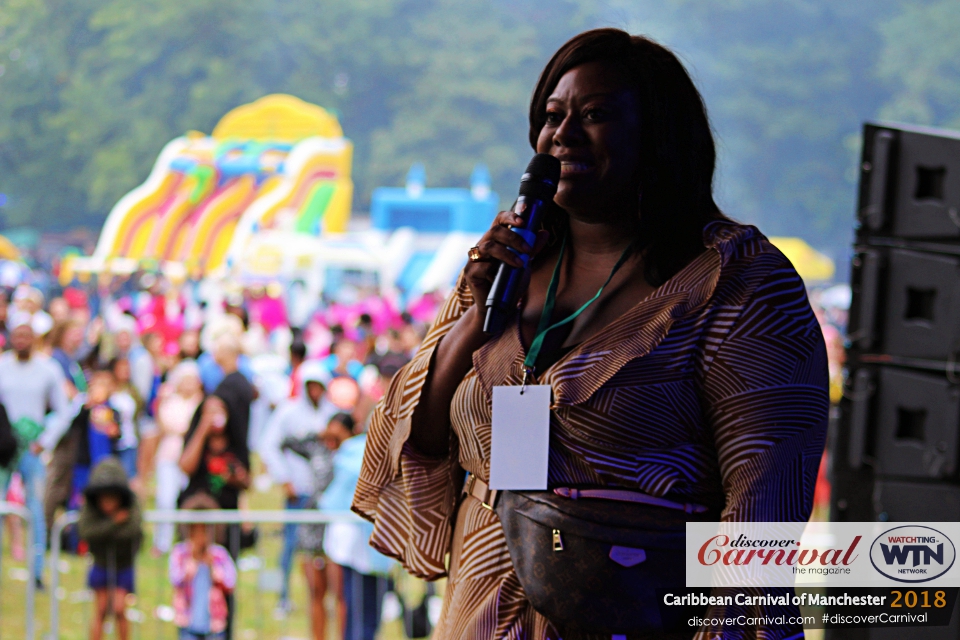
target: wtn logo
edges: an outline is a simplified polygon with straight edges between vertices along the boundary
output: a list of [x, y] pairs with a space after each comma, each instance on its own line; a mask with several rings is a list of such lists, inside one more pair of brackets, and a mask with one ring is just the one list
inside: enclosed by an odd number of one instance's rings
[[873, 542], [870, 555], [873, 566], [884, 576], [900, 582], [924, 582], [932, 580], [944, 574], [952, 567], [956, 554], [953, 543], [940, 532], [928, 527], [912, 525], [894, 528], [882, 534]]
[[[921, 564], [921, 558], [924, 565], [929, 565], [932, 560], [942, 566], [944, 553], [943, 543], [937, 544], [935, 551], [925, 544], [900, 545], [896, 544], [892, 545], [880, 544], [885, 563], [905, 565], [912, 554], [913, 558], [912, 566], [916, 567]], [[913, 572], [925, 573], [927, 569], [918, 569]], [[901, 569], [900, 573], [910, 572], [910, 569]], [[930, 540], [935, 543], [935, 538]]]

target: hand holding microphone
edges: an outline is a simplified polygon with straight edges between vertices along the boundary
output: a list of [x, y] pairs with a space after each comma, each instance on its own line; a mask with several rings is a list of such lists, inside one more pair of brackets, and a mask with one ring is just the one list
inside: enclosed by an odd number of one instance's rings
[[465, 274], [476, 304], [485, 304], [484, 332], [489, 336], [501, 332], [514, 312], [525, 281], [524, 277], [529, 260], [544, 247], [548, 233], [539, 230], [546, 210], [555, 195], [560, 174], [560, 161], [547, 154], [537, 154], [530, 163], [521, 180], [518, 200], [513, 210], [499, 213], [491, 227], [469, 254], [470, 259]]

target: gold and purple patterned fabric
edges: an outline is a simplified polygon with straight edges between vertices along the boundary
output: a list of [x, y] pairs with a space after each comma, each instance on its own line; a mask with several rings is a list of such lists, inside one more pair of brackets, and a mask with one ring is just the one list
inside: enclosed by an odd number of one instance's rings
[[[733, 521], [806, 521], [810, 516], [814, 486], [825, 442], [828, 408], [827, 356], [821, 331], [809, 304], [803, 282], [789, 262], [755, 227], [717, 220], [704, 228], [705, 252], [617, 320], [571, 350], [539, 377], [553, 388], [549, 477], [551, 486], [592, 485], [625, 487], [657, 496], [722, 508], [722, 519]], [[503, 533], [495, 513], [468, 499], [455, 532], [452, 518], [459, 494], [460, 467], [488, 481], [493, 385], [520, 385], [524, 352], [516, 321], [474, 354], [474, 366], [459, 385], [451, 405], [452, 443], [450, 456], [430, 459], [407, 444], [412, 416], [435, 349], [441, 338], [474, 302], [463, 278], [444, 305], [415, 358], [396, 376], [371, 421], [365, 460], [352, 508], [375, 523], [371, 545], [397, 559], [412, 573], [427, 579], [450, 577], [435, 638], [462, 640], [558, 638], [555, 629], [529, 606], [512, 568]], [[756, 637], [775, 639], [803, 637], [802, 627], [768, 627], [724, 631], [723, 638]], [[732, 607], [711, 612], [720, 616], [797, 614], [788, 607]], [[462, 546], [457, 566], [448, 568], [445, 563], [455, 537]], [[711, 637], [714, 630], [701, 629], [699, 637]]]

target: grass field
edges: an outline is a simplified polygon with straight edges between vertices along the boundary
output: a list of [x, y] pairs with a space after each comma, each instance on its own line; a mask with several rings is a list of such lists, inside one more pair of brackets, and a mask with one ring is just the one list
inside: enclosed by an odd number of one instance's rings
[[[278, 598], [279, 560], [282, 544], [281, 525], [259, 525], [260, 535], [257, 547], [243, 552], [239, 564], [240, 568], [236, 601], [235, 640], [311, 639], [307, 609], [307, 587], [298, 561], [291, 578], [291, 599], [295, 609], [285, 617], [275, 616], [274, 611]], [[167, 579], [167, 557], [154, 558], [150, 553], [153, 525], [145, 525], [145, 540], [137, 561], [136, 572], [137, 594], [129, 599], [127, 616], [131, 623], [131, 638], [147, 640], [176, 639], [176, 629], [172, 622], [172, 592]], [[85, 582], [89, 564], [87, 559], [64, 554], [59, 564], [60, 584], [57, 595], [60, 605], [60, 638], [64, 640], [85, 640], [88, 636], [93, 607]], [[15, 562], [11, 556], [9, 531], [4, 526], [0, 565], [0, 640], [20, 640], [25, 637], [25, 601], [27, 568], [24, 562]], [[50, 628], [49, 561], [44, 581], [48, 587], [47, 592], [37, 593], [35, 619], [38, 639], [49, 638]], [[251, 509], [279, 509], [283, 501], [279, 488], [273, 487], [263, 492], [252, 490], [248, 493]], [[397, 620], [383, 625], [379, 637], [383, 640], [400, 640], [403, 636], [401, 622]], [[327, 638], [339, 639], [335, 623], [331, 620]], [[328, 611], [333, 607], [328, 596]]]
[[[257, 547], [242, 553], [240, 563], [235, 640], [290, 640], [311, 638], [307, 613], [307, 589], [299, 564], [295, 567], [291, 580], [291, 598], [295, 608], [290, 615], [279, 619], [273, 614], [278, 597], [276, 590], [282, 541], [280, 525], [260, 525], [260, 536]], [[150, 553], [152, 526], [146, 525], [145, 542], [138, 559], [136, 572], [137, 594], [128, 601], [128, 618], [131, 622], [131, 637], [136, 640], [176, 640], [176, 630], [170, 619], [172, 592], [167, 581], [167, 558], [153, 558]], [[59, 566], [60, 640], [84, 640], [88, 637], [93, 605], [85, 585], [88, 563], [86, 559], [64, 554]], [[0, 552], [0, 640], [20, 640], [25, 637], [25, 609], [26, 567], [23, 562], [13, 562], [10, 551], [10, 537], [5, 527]], [[252, 490], [248, 493], [250, 509], [278, 509], [284, 500], [278, 487], [261, 492]], [[38, 640], [49, 637], [50, 592], [38, 593], [35, 616]], [[377, 640], [401, 640], [404, 636], [400, 619], [382, 624]], [[423, 583], [407, 578], [404, 591], [421, 591]], [[340, 640], [338, 629], [332, 619], [326, 637], [331, 640]], [[822, 640], [823, 629], [807, 630], [807, 640]], [[333, 602], [328, 598], [328, 611], [332, 610]], [[46, 583], [50, 584], [48, 563]]]

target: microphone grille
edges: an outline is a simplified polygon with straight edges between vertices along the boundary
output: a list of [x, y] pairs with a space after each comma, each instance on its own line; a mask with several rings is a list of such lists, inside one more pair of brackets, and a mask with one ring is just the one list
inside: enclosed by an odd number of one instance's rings
[[561, 164], [559, 160], [553, 156], [548, 154], [540, 153], [534, 156], [528, 165], [525, 173], [529, 175], [529, 179], [540, 181], [548, 181], [555, 184], [559, 181], [561, 172]]

